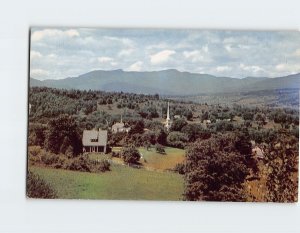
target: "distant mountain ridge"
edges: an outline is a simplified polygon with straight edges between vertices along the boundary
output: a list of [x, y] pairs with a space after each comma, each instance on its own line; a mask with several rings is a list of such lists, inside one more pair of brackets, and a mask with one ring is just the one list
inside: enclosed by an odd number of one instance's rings
[[300, 88], [300, 74], [291, 75], [282, 77], [272, 78], [261, 78], [249, 77], [241, 79], [226, 77], [218, 77], [211, 75], [185, 72], [181, 72], [177, 70], [172, 69], [168, 70], [143, 72], [132, 72], [120, 70], [105, 71], [101, 70], [92, 71], [77, 77], [68, 78], [57, 80], [47, 80], [41, 81], [30, 77], [30, 86], [41, 86], [65, 89], [94, 90], [125, 92], [150, 94], [171, 95], [190, 95], [210, 93], [220, 93], [239, 92], [263, 90], [269, 90], [291, 88]]

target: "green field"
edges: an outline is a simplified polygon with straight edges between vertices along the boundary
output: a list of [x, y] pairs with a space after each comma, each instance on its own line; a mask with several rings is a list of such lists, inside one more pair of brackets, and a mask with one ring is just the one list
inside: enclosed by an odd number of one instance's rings
[[172, 169], [174, 168], [176, 164], [181, 163], [185, 160], [185, 151], [181, 149], [173, 148], [169, 147], [165, 147], [165, 154], [160, 154], [156, 152], [155, 148], [150, 148], [152, 149], [147, 150], [143, 147], [142, 147], [138, 149], [140, 150], [139, 151], [142, 156], [141, 163], [145, 166], [143, 167], [150, 168], [160, 170]]
[[[165, 170], [172, 169], [177, 165], [175, 164], [182, 163], [185, 159], [185, 151], [182, 149], [167, 147], [165, 147], [165, 154], [160, 154], [156, 152], [155, 148], [151, 148], [148, 150], [143, 147], [138, 148], [138, 149], [142, 157], [140, 160], [141, 163], [144, 167], [145, 168], [149, 170]], [[112, 158], [110, 154], [106, 154], [90, 153], [89, 156], [91, 159], [96, 160], [106, 159], [111, 160], [111, 159], [115, 162], [120, 163], [118, 164], [123, 163], [122, 159], [116, 158]], [[120, 152], [122, 148], [123, 147], [114, 147], [113, 146], [112, 151]]]
[[111, 171], [103, 173], [92, 173], [72, 171], [48, 168], [40, 167], [30, 167], [31, 171], [37, 174], [55, 189], [59, 198], [63, 199], [67, 198], [72, 199], [103, 199], [126, 200], [181, 200], [184, 186], [183, 180], [183, 176], [170, 172], [166, 172], [148, 171], [144, 169], [138, 169], [120, 165], [111, 165]]

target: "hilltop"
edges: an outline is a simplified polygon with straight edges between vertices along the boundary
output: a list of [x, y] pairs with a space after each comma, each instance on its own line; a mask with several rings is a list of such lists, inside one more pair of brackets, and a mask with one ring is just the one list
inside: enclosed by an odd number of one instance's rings
[[121, 70], [113, 70], [109, 71], [97, 70], [86, 73], [79, 76], [56, 80], [52, 79], [41, 81], [30, 77], [30, 87], [41, 86], [64, 89], [97, 90], [119, 92], [152, 94], [169, 95], [186, 95], [221, 93], [242, 92], [264, 90], [272, 90], [290, 88], [300, 88], [300, 74], [296, 74], [287, 76], [274, 78], [259, 77], [248, 77], [240, 79], [227, 77], [218, 77], [211, 75], [186, 72], [181, 72], [174, 69], [167, 70], [146, 72], [129, 72]]

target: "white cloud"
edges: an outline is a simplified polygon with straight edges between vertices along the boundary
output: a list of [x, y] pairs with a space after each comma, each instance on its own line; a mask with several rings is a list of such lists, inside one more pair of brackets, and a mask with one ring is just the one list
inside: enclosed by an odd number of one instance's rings
[[281, 63], [277, 65], [276, 64], [275, 68], [277, 71], [284, 72], [296, 73], [300, 72], [300, 64], [291, 64], [285, 63]]
[[250, 71], [256, 73], [260, 71], [264, 71], [263, 70], [260, 66], [254, 65], [248, 66], [242, 63], [241, 63], [239, 67], [243, 70], [246, 71]]
[[42, 69], [31, 69], [30, 72], [30, 76], [33, 78], [46, 78], [49, 74], [50, 73], [46, 70]]
[[202, 55], [201, 51], [197, 50], [192, 50], [194, 51], [184, 51], [183, 54], [185, 58], [189, 59], [193, 62], [196, 62], [205, 60], [203, 55]]
[[152, 50], [161, 49], [165, 49], [169, 47], [170, 46], [166, 43], [155, 43], [157, 44], [152, 44], [145, 47], [146, 50]]
[[218, 66], [216, 69], [217, 72], [221, 72], [230, 71], [232, 70], [232, 68], [228, 66]]
[[196, 62], [210, 62], [211, 60], [211, 58], [209, 56], [209, 49], [207, 45], [206, 45], [202, 47], [203, 48], [199, 50], [185, 51], [183, 52], [183, 56], [191, 61], [195, 63]]
[[31, 37], [31, 39], [34, 43], [35, 42], [39, 41], [47, 37], [62, 37], [60, 36], [74, 37], [79, 36], [79, 32], [77, 30], [73, 29], [66, 30], [50, 29], [43, 29], [45, 30], [34, 31]]
[[118, 54], [119, 57], [122, 57], [131, 55], [134, 51], [134, 49], [130, 48], [128, 49], [122, 49]]
[[121, 69], [150, 71], [174, 68], [183, 71], [209, 73], [217, 76], [223, 73], [227, 76], [238, 78], [248, 76], [282, 76], [296, 72], [300, 72], [300, 49], [299, 45], [300, 39], [299, 33], [281, 32], [260, 32], [188, 30], [176, 31], [136, 30], [125, 30], [70, 28], [33, 28], [31, 36], [31, 49], [30, 60], [34, 75], [41, 75], [49, 73], [48, 78], [56, 79], [85, 73], [95, 68], [106, 70]]
[[111, 64], [109, 65], [113, 66], [117, 66], [118, 64], [119, 63], [114, 61], [109, 63]]
[[264, 69], [259, 66], [253, 65], [255, 66], [251, 66], [252, 71], [256, 73], [256, 72], [263, 71], [263, 70]]
[[79, 36], [79, 32], [77, 30], [71, 29], [70, 30], [66, 30], [64, 33], [70, 37], [72, 37]]
[[247, 50], [251, 49], [251, 46], [242, 44], [237, 45], [238, 47], [238, 48], [242, 49]]
[[[103, 67], [109, 68], [109, 66], [110, 66], [114, 67], [118, 65], [118, 61], [117, 63], [114, 58], [110, 57], [101, 56], [103, 57], [99, 57], [98, 56], [97, 61], [103, 65], [105, 66]], [[93, 62], [92, 63], [96, 60], [93, 58], [89, 60], [91, 61], [89, 62]]]
[[278, 71], [285, 71], [287, 67], [287, 65], [283, 63], [276, 65], [275, 69]]
[[238, 35], [240, 36], [235, 36], [227, 37], [223, 39], [223, 44], [226, 45], [235, 45], [240, 48], [243, 48], [248, 49], [249, 45], [256, 44], [258, 42], [256, 38], [250, 36], [244, 35]]
[[31, 60], [41, 58], [42, 56], [42, 54], [41, 53], [37, 51], [31, 50], [30, 54], [30, 58]]
[[223, 47], [227, 50], [226, 51], [230, 53], [231, 51], [232, 53], [232, 47], [229, 43], [228, 45], [226, 45]]
[[[251, 46], [250, 45], [240, 44], [225, 44], [224, 46], [225, 50], [229, 53], [238, 52], [238, 50], [250, 50], [251, 48]], [[240, 51], [241, 53], [243, 52], [241, 51]]]
[[131, 39], [124, 37], [117, 37], [107, 36], [102, 37], [107, 40], [118, 42], [123, 44], [124, 45], [129, 46], [133, 46], [134, 43], [133, 42]]
[[138, 61], [134, 63], [126, 70], [131, 71], [141, 71], [143, 64], [143, 62], [142, 61]]
[[227, 37], [223, 39], [223, 44], [230, 44], [237, 43], [242, 39], [238, 37]]
[[57, 58], [57, 55], [52, 53], [50, 54], [48, 54], [47, 57], [52, 59]]
[[300, 57], [300, 49], [297, 49], [294, 53], [293, 55], [297, 57]]
[[164, 50], [162, 51], [157, 53], [150, 56], [150, 60], [152, 64], [158, 64], [163, 63], [169, 60], [169, 59], [172, 55], [176, 53], [174, 50]]
[[210, 52], [209, 51], [208, 45], [206, 45], [202, 47], [202, 50], [206, 53]]
[[114, 61], [114, 59], [110, 57], [106, 57], [104, 56], [102, 57], [98, 57], [98, 61], [101, 63], [109, 63]]

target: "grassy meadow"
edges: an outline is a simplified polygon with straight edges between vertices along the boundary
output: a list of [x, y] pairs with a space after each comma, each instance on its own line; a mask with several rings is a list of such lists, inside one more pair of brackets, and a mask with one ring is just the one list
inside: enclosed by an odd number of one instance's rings
[[120, 200], [182, 200], [182, 196], [184, 189], [183, 177], [181, 175], [170, 172], [164, 172], [150, 171], [143, 169], [132, 168], [124, 165], [111, 165], [111, 171], [103, 173], [92, 173], [66, 170], [31, 166], [29, 170], [40, 176], [44, 180], [51, 185], [57, 193], [59, 199], [97, 199]]
[[181, 149], [168, 147], [165, 148], [165, 154], [160, 154], [155, 151], [155, 148], [151, 148], [148, 150], [143, 147], [139, 147], [139, 151], [142, 157], [141, 161], [144, 167], [146, 168], [158, 170], [165, 170], [172, 169], [177, 165], [175, 164], [182, 163], [185, 159], [185, 151]]
[[[138, 150], [141, 156], [140, 162], [146, 170], [155, 170], [162, 171], [169, 170], [173, 169], [176, 165], [176, 164], [184, 162], [185, 158], [185, 150], [176, 148], [169, 147], [165, 147], [165, 154], [161, 154], [157, 152], [156, 153], [156, 149], [152, 147], [147, 150], [145, 147], [139, 147]], [[113, 157], [109, 154], [104, 155], [95, 153], [90, 153], [89, 156], [90, 159], [95, 160], [107, 159], [112, 161], [113, 163], [122, 164], [123, 164], [123, 162], [121, 158], [117, 158]], [[120, 152], [122, 148], [120, 147], [114, 147], [113, 146], [112, 151], [116, 152]]]

